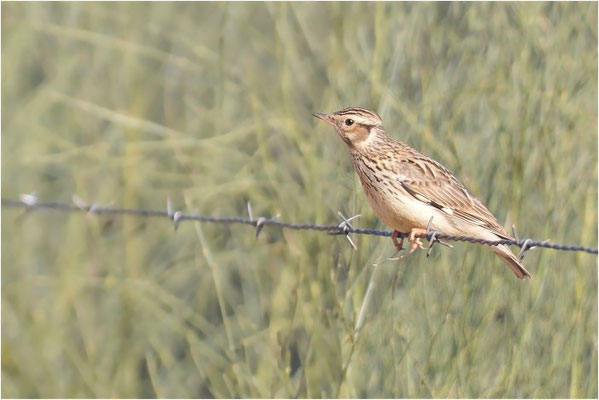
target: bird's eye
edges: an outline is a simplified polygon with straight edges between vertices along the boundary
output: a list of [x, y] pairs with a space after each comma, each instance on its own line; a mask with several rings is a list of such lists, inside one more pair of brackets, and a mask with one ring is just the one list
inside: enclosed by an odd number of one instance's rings
[[354, 124], [354, 120], [348, 118], [348, 119], [345, 120], [345, 124], [346, 126], [350, 126]]

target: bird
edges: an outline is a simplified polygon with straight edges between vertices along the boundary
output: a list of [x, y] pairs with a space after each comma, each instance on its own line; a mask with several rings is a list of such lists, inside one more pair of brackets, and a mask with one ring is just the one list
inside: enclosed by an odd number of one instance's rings
[[[492, 214], [455, 176], [448, 168], [404, 143], [390, 137], [383, 127], [381, 117], [376, 113], [360, 107], [348, 107], [332, 113], [313, 113], [314, 117], [331, 124], [349, 152], [353, 166], [359, 177], [369, 204], [384, 223], [393, 229], [392, 239], [398, 253], [403, 247], [403, 235], [400, 243], [397, 239], [401, 233], [407, 234], [411, 245], [408, 255], [424, 245], [418, 236], [428, 232], [427, 227], [434, 231], [450, 235], [471, 237], [493, 241], [505, 239], [513, 240]], [[504, 261], [519, 279], [533, 278], [508, 246], [503, 245], [489, 246], [492, 251]]]

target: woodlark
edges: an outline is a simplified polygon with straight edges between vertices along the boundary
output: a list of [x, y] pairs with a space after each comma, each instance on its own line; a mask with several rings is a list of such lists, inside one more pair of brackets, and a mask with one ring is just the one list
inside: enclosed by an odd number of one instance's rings
[[[398, 251], [402, 249], [403, 239], [398, 244], [397, 237], [400, 232], [409, 233], [408, 239], [411, 244], [410, 253], [422, 246], [422, 241], [415, 236], [427, 232], [426, 228], [430, 220], [432, 230], [451, 235], [463, 235], [488, 240], [512, 239], [485, 206], [467, 190], [449, 170], [434, 160], [420, 153], [407, 145], [389, 137], [382, 126], [382, 120], [376, 113], [360, 108], [350, 107], [330, 114], [316, 113], [314, 116], [331, 124], [346, 145], [352, 160], [353, 165], [359, 176], [369, 203], [384, 223], [394, 229], [392, 239]], [[489, 246], [513, 271], [519, 279], [523, 279], [532, 277], [506, 245]]]

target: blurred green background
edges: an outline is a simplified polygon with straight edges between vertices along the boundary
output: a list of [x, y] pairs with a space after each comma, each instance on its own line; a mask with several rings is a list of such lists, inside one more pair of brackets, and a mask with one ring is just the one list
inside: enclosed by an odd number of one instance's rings
[[[362, 214], [356, 226], [385, 229], [368, 206], [343, 144], [329, 126], [312, 118], [312, 112], [330, 112], [352, 104], [379, 112], [390, 134], [444, 163], [508, 226], [515, 223], [521, 236], [589, 246], [597, 244], [597, 3], [470, 4], [308, 3], [2, 3], [2, 196], [12, 198], [34, 191], [41, 199], [71, 201], [72, 196], [106, 205], [165, 209], [168, 196], [176, 209], [216, 216], [247, 216], [246, 202], [250, 201], [255, 214], [293, 222], [338, 223], [338, 209], [346, 215]], [[597, 397], [597, 257], [580, 253], [532, 250], [523, 261], [535, 280], [522, 283], [487, 248], [457, 243], [454, 250], [438, 247], [428, 259], [422, 251], [402, 261], [388, 261], [394, 250], [389, 238], [355, 237], [359, 250], [353, 251], [343, 237], [266, 227], [257, 241], [252, 227], [183, 223], [176, 232], [167, 220], [38, 212], [2, 208], [2, 397]]]

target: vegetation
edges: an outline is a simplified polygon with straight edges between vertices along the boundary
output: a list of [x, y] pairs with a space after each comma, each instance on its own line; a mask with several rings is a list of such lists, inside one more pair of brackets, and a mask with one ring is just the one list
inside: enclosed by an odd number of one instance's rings
[[[355, 104], [381, 113], [388, 132], [447, 165], [508, 226], [515, 223], [521, 236], [592, 246], [597, 243], [597, 3], [465, 4], [400, 3], [2, 3], [2, 196], [12, 198], [35, 191], [41, 199], [70, 201], [74, 193], [85, 201], [131, 207], [165, 208], [168, 196], [176, 209], [217, 216], [246, 215], [249, 200], [255, 214], [297, 222], [336, 223], [338, 209], [346, 215], [362, 214], [356, 226], [385, 229], [370, 209], [343, 145], [330, 128], [310, 115]], [[387, 261], [394, 251], [389, 238], [355, 237], [359, 249], [354, 252], [343, 237], [265, 227], [258, 240], [250, 227], [182, 223], [177, 231], [165, 220], [41, 213], [2, 208], [2, 397], [597, 397], [597, 256], [541, 249], [530, 251], [524, 261], [535, 280], [521, 283], [487, 248], [469, 244], [435, 248], [430, 259], [422, 251], [400, 261]]]

